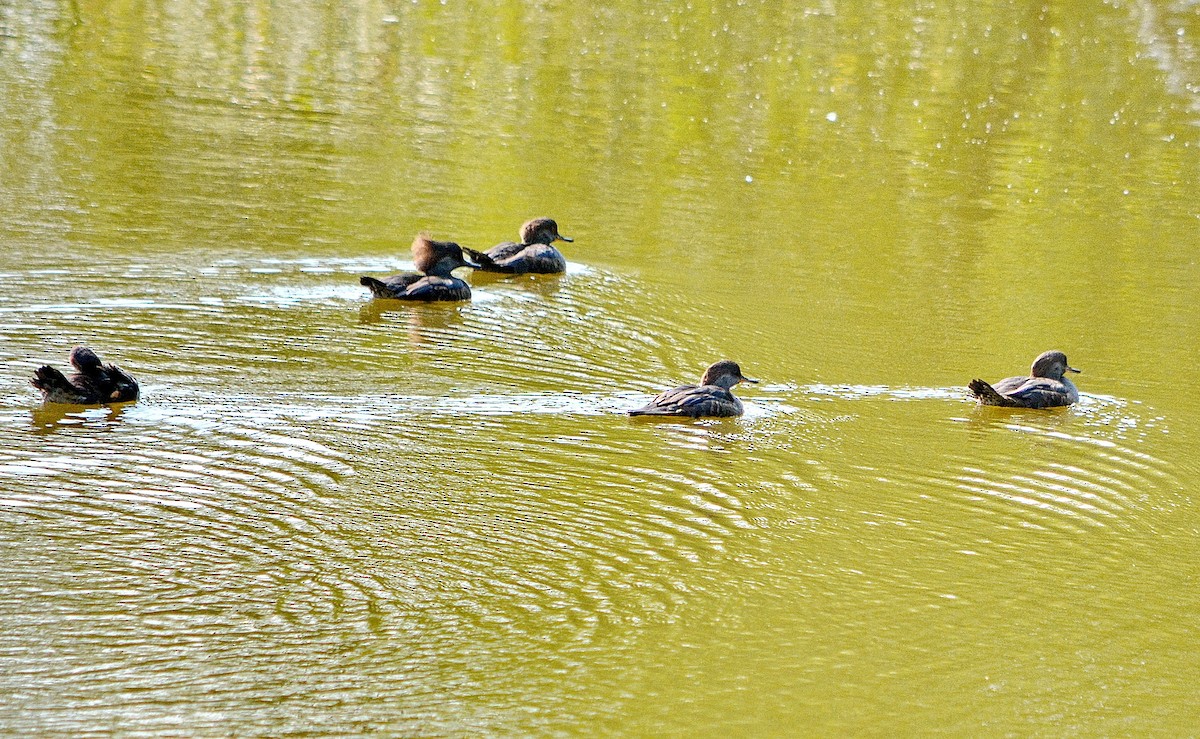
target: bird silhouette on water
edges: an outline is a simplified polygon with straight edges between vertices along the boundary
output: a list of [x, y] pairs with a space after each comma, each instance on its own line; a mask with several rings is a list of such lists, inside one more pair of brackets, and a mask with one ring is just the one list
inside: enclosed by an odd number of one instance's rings
[[730, 360], [721, 360], [708, 367], [697, 385], [682, 386], [661, 393], [643, 407], [627, 412], [632, 416], [669, 416], [698, 418], [703, 417], [735, 417], [743, 414], [743, 404], [730, 390], [741, 382], [758, 382], [744, 376], [738, 364]]
[[548, 218], [534, 218], [523, 224], [520, 229], [521, 243], [505, 242], [483, 252], [468, 249], [464, 250], [478, 263], [480, 271], [516, 274], [552, 274], [565, 272], [567, 264], [565, 258], [552, 244], [556, 241], [574, 242], [571, 238], [561, 235], [555, 220]]
[[973, 379], [967, 387], [981, 405], [1008, 407], [1037, 408], [1055, 407], [1071, 405], [1079, 400], [1079, 393], [1074, 384], [1065, 376], [1066, 372], [1081, 372], [1069, 366], [1066, 355], [1060, 351], [1047, 351], [1038, 356], [1033, 362], [1029, 376], [1009, 377], [992, 384], [980, 379]]
[[380, 279], [368, 276], [360, 276], [360, 284], [368, 288], [375, 297], [380, 298], [431, 302], [436, 301], [465, 301], [471, 299], [471, 289], [466, 281], [451, 274], [454, 270], [463, 267], [478, 268], [478, 265], [466, 259], [462, 248], [457, 243], [446, 241], [435, 241], [422, 234], [415, 237], [411, 248], [415, 267], [420, 273], [404, 273]]
[[104, 365], [93, 350], [85, 346], [77, 346], [70, 352], [69, 361], [78, 371], [68, 377], [54, 367], [46, 365], [37, 369], [30, 383], [42, 393], [44, 403], [91, 404], [134, 401], [139, 397], [139, 387], [135, 377], [113, 364]]

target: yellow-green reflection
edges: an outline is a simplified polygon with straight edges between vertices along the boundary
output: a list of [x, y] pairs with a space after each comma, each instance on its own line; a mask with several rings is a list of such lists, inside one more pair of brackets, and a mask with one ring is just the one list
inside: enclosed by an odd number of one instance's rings
[[[1181, 4], [865, 4], [667, 3], [596, 8], [551, 2], [480, 8], [432, 3], [35, 3], [0, 7], [0, 350], [0, 546], [9, 565], [0, 580], [0, 726], [17, 733], [109, 731], [211, 733], [704, 733], [1186, 733], [1194, 726], [1191, 491], [1199, 480], [1193, 344], [1197, 331], [1197, 16]], [[570, 273], [558, 279], [477, 280], [470, 305], [370, 305], [355, 276], [404, 269], [411, 235], [421, 229], [478, 248], [512, 238], [523, 219], [545, 213], [572, 235]], [[118, 413], [36, 411], [27, 376], [83, 341], [139, 375], [144, 399]], [[745, 419], [693, 424], [637, 424], [622, 415], [657, 390], [694, 378], [724, 355], [764, 382], [744, 389]], [[1068, 352], [1086, 397], [1076, 409], [1030, 415], [975, 409], [964, 397], [966, 380], [1013, 375], [1049, 347]]]

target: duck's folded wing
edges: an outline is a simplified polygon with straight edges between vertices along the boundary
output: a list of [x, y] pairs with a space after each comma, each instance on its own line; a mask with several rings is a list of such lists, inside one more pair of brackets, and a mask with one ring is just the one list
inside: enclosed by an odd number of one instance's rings
[[1018, 402], [1023, 406], [1033, 408], [1042, 408], [1067, 405], [1071, 403], [1072, 399], [1061, 382], [1045, 378], [1027, 378], [1019, 387], [1003, 393], [1007, 396]]
[[487, 254], [493, 261], [500, 262], [511, 258], [517, 255], [527, 247], [525, 245], [512, 242], [505, 242], [488, 249]]
[[425, 275], [418, 273], [403, 273], [383, 278], [382, 282], [397, 292], [401, 292], [408, 287], [424, 279]]
[[469, 300], [471, 294], [469, 285], [465, 281], [455, 278], [448, 278], [436, 276], [426, 276], [426, 277], [408, 286], [403, 293], [395, 296], [403, 300], [426, 301], [450, 301]]
[[663, 392], [643, 408], [630, 413], [634, 415], [669, 415], [699, 417], [704, 416], [720, 415], [726, 403], [734, 403], [732, 394], [725, 390], [709, 386], [685, 386]]
[[1019, 390], [1032, 378], [1028, 376], [1013, 376], [998, 381], [991, 384], [995, 391], [1001, 394], [1010, 394]]
[[696, 417], [713, 417], [736, 416], [741, 414], [741, 405], [729, 390], [710, 386], [697, 388], [697, 393], [690, 394], [686, 400], [686, 406], [689, 410], [688, 415]]

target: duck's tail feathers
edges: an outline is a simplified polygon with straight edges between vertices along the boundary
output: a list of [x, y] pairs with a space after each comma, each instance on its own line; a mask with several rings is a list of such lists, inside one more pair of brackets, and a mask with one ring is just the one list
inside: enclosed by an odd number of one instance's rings
[[496, 271], [500, 267], [487, 253], [478, 251], [467, 247], [461, 247], [465, 255], [476, 262], [482, 270]]
[[47, 365], [37, 369], [34, 376], [31, 380], [31, 385], [41, 391], [45, 399], [50, 402], [71, 403], [77, 403], [84, 402], [84, 398], [76, 387], [57, 369]]
[[977, 399], [980, 404], [985, 405], [1012, 407], [1018, 405], [1013, 401], [997, 392], [989, 383], [981, 379], [973, 379], [968, 386], [971, 393]]
[[383, 282], [375, 278], [367, 276], [360, 276], [360, 284], [368, 288], [375, 297], [385, 298], [392, 297], [392, 292], [388, 286]]
[[41, 367], [36, 370], [33, 378], [30, 382], [35, 388], [48, 392], [57, 388], [70, 387], [70, 384], [62, 373], [53, 367], [47, 365]]

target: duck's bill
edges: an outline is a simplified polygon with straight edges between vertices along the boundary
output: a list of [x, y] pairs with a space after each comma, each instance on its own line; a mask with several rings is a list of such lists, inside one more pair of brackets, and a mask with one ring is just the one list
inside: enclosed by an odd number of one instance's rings
[[561, 240], [570, 243], [574, 241], [573, 238], [567, 237], [560, 234], [556, 236], [558, 240]]
[[464, 258], [463, 262], [463, 266], [468, 267], [474, 269], [480, 269], [481, 265], [475, 262], [468, 259]]
[[755, 379], [748, 378], [748, 377], [743, 376], [739, 379], [743, 382], [747, 382], [750, 383], [755, 384], [759, 383], [759, 380]]
[[1068, 366], [1066, 368], [1067, 371], [1077, 373], [1081, 373], [1081, 370]]

